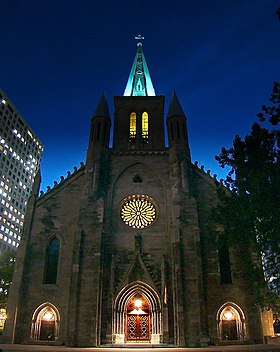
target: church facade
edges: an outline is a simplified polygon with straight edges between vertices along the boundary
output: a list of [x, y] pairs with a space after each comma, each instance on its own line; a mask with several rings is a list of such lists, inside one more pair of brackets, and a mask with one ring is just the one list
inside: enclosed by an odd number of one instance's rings
[[6, 341], [17, 343], [65, 344], [69, 346], [88, 346], [137, 344], [187, 346], [204, 346], [210, 343], [261, 342], [263, 338], [262, 316], [253, 299], [245, 289], [245, 285], [235, 271], [240, 253], [236, 251], [217, 251], [208, 241], [211, 207], [216, 204], [216, 180], [192, 163], [188, 139], [186, 116], [175, 93], [171, 99], [166, 117], [169, 147], [165, 147], [164, 116], [164, 97], [155, 94], [142, 49], [142, 44], [138, 42], [137, 51], [124, 96], [114, 96], [114, 119], [113, 146], [109, 147], [111, 124], [108, 105], [103, 95], [92, 117], [86, 163], [39, 197], [40, 177], [36, 179], [34, 189], [29, 201], [22, 241], [19, 248], [14, 278], [8, 305], [8, 317], [5, 328]]

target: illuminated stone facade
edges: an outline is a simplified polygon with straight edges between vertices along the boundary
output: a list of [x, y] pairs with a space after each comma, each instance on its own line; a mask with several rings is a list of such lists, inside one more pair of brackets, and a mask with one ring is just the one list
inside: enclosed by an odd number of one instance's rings
[[[201, 346], [211, 343], [226, 343], [261, 342], [263, 338], [260, 313], [251, 296], [246, 292], [243, 281], [234, 273], [238, 265], [239, 251], [219, 253], [211, 245], [208, 240], [211, 224], [210, 218], [211, 207], [216, 201], [216, 180], [192, 163], [189, 148], [186, 117], [175, 94], [172, 97], [166, 117], [169, 146], [165, 147], [164, 122], [164, 96], [134, 95], [115, 97], [114, 129], [113, 146], [109, 148], [111, 122], [107, 103], [103, 95], [92, 118], [86, 163], [44, 195], [37, 197], [39, 182], [35, 186], [28, 207], [23, 239], [18, 252], [17, 266], [9, 303], [5, 334], [6, 340], [21, 343], [64, 343], [71, 346], [127, 345], [133, 343], [150, 345]], [[129, 80], [136, 84], [132, 74]]]
[[0, 203], [0, 253], [8, 250], [15, 251], [19, 245], [22, 234], [23, 224], [27, 201], [31, 193], [34, 179], [39, 167], [43, 149], [43, 145], [8, 98], [3, 91], [0, 91]]

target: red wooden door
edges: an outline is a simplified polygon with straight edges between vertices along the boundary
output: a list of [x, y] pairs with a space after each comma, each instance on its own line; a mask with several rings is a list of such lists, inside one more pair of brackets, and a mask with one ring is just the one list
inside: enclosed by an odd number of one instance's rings
[[146, 341], [150, 339], [150, 326], [149, 315], [147, 314], [140, 314], [138, 315], [134, 314], [130, 314], [128, 315], [127, 316], [127, 341]]

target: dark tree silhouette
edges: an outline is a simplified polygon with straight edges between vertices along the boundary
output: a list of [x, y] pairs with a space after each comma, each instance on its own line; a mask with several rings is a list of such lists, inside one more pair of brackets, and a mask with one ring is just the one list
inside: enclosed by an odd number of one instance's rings
[[[235, 136], [232, 147], [228, 149], [222, 148], [221, 152], [216, 158], [222, 168], [229, 167], [229, 171], [224, 184], [230, 191], [220, 188], [218, 192], [220, 203], [214, 211], [215, 219], [222, 224], [223, 230], [219, 232], [219, 243], [226, 244], [230, 247], [236, 247], [242, 245], [245, 254], [241, 259], [240, 265], [246, 282], [255, 295], [258, 304], [265, 306], [271, 305], [278, 300], [274, 293], [280, 292], [280, 130], [275, 127], [279, 122], [279, 83], [275, 82], [270, 100], [272, 106], [262, 105], [262, 113], [258, 114], [261, 121], [268, 121], [272, 124], [271, 128], [261, 127], [258, 123], [254, 123], [250, 134], [243, 139], [239, 136]], [[265, 267], [266, 283], [263, 274], [262, 260]], [[266, 290], [267, 283], [272, 290]]]
[[267, 118], [272, 125], [277, 125], [280, 121], [280, 83], [278, 82], [274, 82], [273, 89], [270, 99], [269, 99], [272, 104], [272, 106], [263, 105], [262, 108], [262, 112], [257, 114], [257, 115], [258, 116], [263, 123]]

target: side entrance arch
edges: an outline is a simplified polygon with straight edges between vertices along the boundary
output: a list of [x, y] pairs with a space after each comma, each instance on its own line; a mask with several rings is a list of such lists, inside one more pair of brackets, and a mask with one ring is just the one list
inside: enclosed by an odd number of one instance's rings
[[222, 305], [218, 311], [217, 316], [218, 332], [218, 336], [221, 340], [225, 341], [230, 340], [244, 340], [246, 337], [246, 329], [245, 316], [242, 310], [239, 306], [232, 302], [228, 302]]
[[142, 282], [137, 281], [123, 288], [116, 297], [114, 307], [113, 328], [114, 344], [121, 344], [138, 342], [147, 343], [160, 343], [161, 339], [161, 309], [159, 296], [152, 287]]
[[57, 309], [52, 303], [46, 302], [38, 307], [35, 311], [32, 318], [31, 335], [31, 339], [38, 341], [55, 341], [58, 339], [59, 329], [60, 318], [59, 313]]

